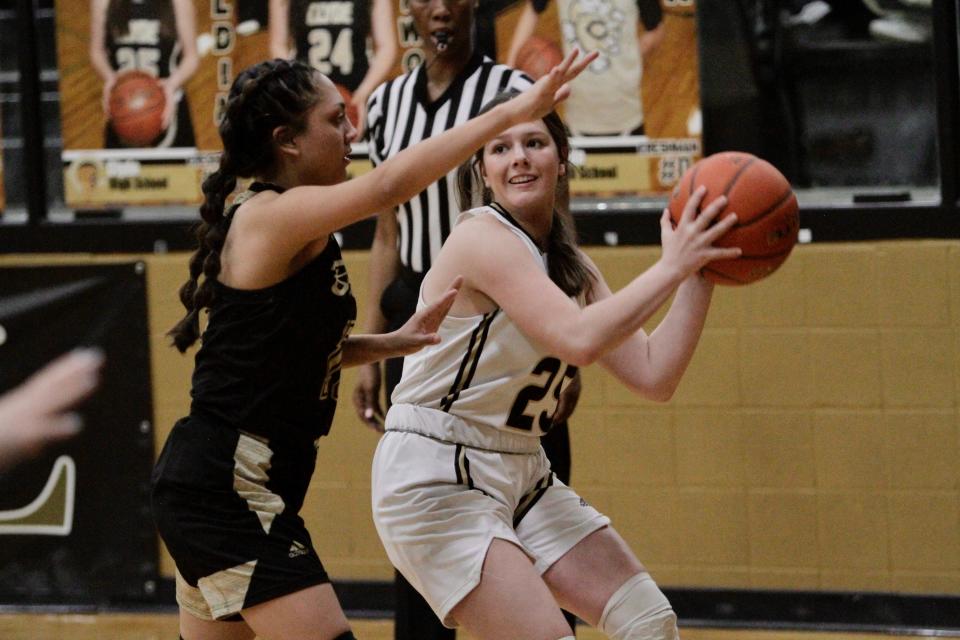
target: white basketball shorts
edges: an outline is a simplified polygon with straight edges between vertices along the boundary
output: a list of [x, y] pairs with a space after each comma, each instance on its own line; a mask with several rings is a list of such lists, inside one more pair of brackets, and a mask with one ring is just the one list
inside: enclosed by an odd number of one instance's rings
[[592, 532], [608, 525], [610, 521], [553, 476], [538, 439], [465, 422], [445, 412], [408, 405], [394, 405], [387, 416], [387, 429], [378, 446], [372, 466], [372, 502], [374, 522], [391, 562], [424, 597], [446, 627], [457, 626], [449, 612], [479, 583], [487, 549], [494, 538], [506, 539], [525, 551], [541, 574]]

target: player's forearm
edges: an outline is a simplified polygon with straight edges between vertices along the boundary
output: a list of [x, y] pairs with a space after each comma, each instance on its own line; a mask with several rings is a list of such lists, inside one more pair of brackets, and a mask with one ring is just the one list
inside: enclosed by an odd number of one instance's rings
[[556, 355], [578, 366], [588, 366], [616, 348], [642, 328], [643, 324], [651, 318], [682, 282], [682, 274], [658, 262], [615, 294], [587, 306], [566, 322], [556, 322], [552, 325], [557, 333], [556, 341], [564, 346], [563, 352]]
[[677, 290], [676, 295], [666, 316], [649, 337], [649, 354], [652, 370], [662, 373], [660, 383], [668, 386], [672, 390], [676, 388], [694, 353], [704, 327], [712, 296], [714, 285], [696, 273], [686, 279]]
[[464, 162], [488, 140], [513, 124], [508, 104], [503, 104], [437, 136], [430, 137], [404, 150], [386, 161], [375, 170], [362, 177], [374, 182], [378, 186], [383, 202], [381, 208], [409, 200], [429, 185], [444, 176], [452, 168]]
[[363, 365], [403, 355], [404, 351], [400, 347], [393, 332], [383, 334], [361, 334], [349, 336], [343, 343], [342, 359], [341, 363], [343, 368]]

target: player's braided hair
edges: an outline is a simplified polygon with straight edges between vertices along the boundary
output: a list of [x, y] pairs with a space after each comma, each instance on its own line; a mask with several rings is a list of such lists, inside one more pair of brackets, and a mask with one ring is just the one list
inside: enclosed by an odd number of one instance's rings
[[[542, 119], [558, 150], [560, 162], [566, 166], [566, 171], [559, 177], [556, 188], [554, 214], [546, 251], [548, 257], [548, 273], [551, 280], [569, 296], [585, 296], [592, 288], [594, 276], [579, 250], [572, 217], [569, 211], [569, 176], [571, 169], [568, 159], [570, 149], [568, 132], [564, 123], [555, 110]], [[470, 160], [459, 167], [457, 176], [458, 188], [458, 200], [461, 210], [492, 202], [493, 194], [483, 183], [480, 167], [483, 160], [484, 147], [481, 147]], [[508, 90], [498, 94], [481, 109], [480, 113], [484, 113], [518, 95], [517, 90]]]
[[293, 136], [305, 130], [307, 113], [319, 99], [316, 72], [303, 62], [278, 59], [257, 64], [241, 72], [233, 83], [219, 128], [223, 149], [218, 168], [203, 181], [204, 201], [200, 207], [201, 222], [195, 231], [198, 247], [189, 262], [189, 278], [180, 289], [179, 298], [188, 312], [169, 332], [177, 349], [183, 353], [198, 339], [200, 330], [200, 312], [213, 303], [213, 283], [221, 271], [220, 255], [232, 217], [224, 215], [226, 201], [237, 185], [237, 178], [270, 177], [275, 170], [274, 131], [277, 127], [286, 127], [284, 135]]

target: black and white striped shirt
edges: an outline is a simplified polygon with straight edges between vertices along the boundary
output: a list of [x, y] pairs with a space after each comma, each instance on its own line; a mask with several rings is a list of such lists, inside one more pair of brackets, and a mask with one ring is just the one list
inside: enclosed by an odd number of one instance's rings
[[[368, 102], [369, 155], [373, 164], [377, 165], [404, 149], [424, 139], [441, 133], [476, 116], [483, 105], [501, 91], [510, 88], [524, 90], [533, 84], [528, 76], [477, 53], [448, 88], [434, 103], [428, 100], [427, 77], [422, 64], [408, 73], [379, 85]], [[400, 257], [403, 268], [419, 274], [426, 272], [439, 251], [460, 211], [457, 202], [456, 169], [402, 205], [398, 209]]]

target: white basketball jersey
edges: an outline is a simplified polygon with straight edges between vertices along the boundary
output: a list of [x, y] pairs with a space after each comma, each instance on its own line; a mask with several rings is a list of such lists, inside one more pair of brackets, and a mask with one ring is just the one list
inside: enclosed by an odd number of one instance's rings
[[[464, 419], [514, 433], [538, 437], [549, 431], [562, 388], [575, 376], [577, 369], [546, 353], [525, 336], [499, 308], [483, 315], [464, 317], [446, 316], [438, 331], [441, 341], [404, 358], [403, 376], [392, 395], [393, 405], [410, 404], [446, 412]], [[489, 215], [501, 222], [523, 241], [538, 264], [547, 272], [547, 258], [528, 235], [501, 209], [481, 207], [460, 214], [457, 223], [474, 216]], [[424, 306], [422, 291], [418, 309]]]
[[572, 92], [565, 105], [565, 117], [573, 133], [597, 134], [633, 131], [643, 123], [640, 84], [642, 68], [637, 37], [638, 12], [637, 0], [557, 0], [565, 54], [576, 46], [582, 51], [597, 51], [601, 54], [571, 83]]

